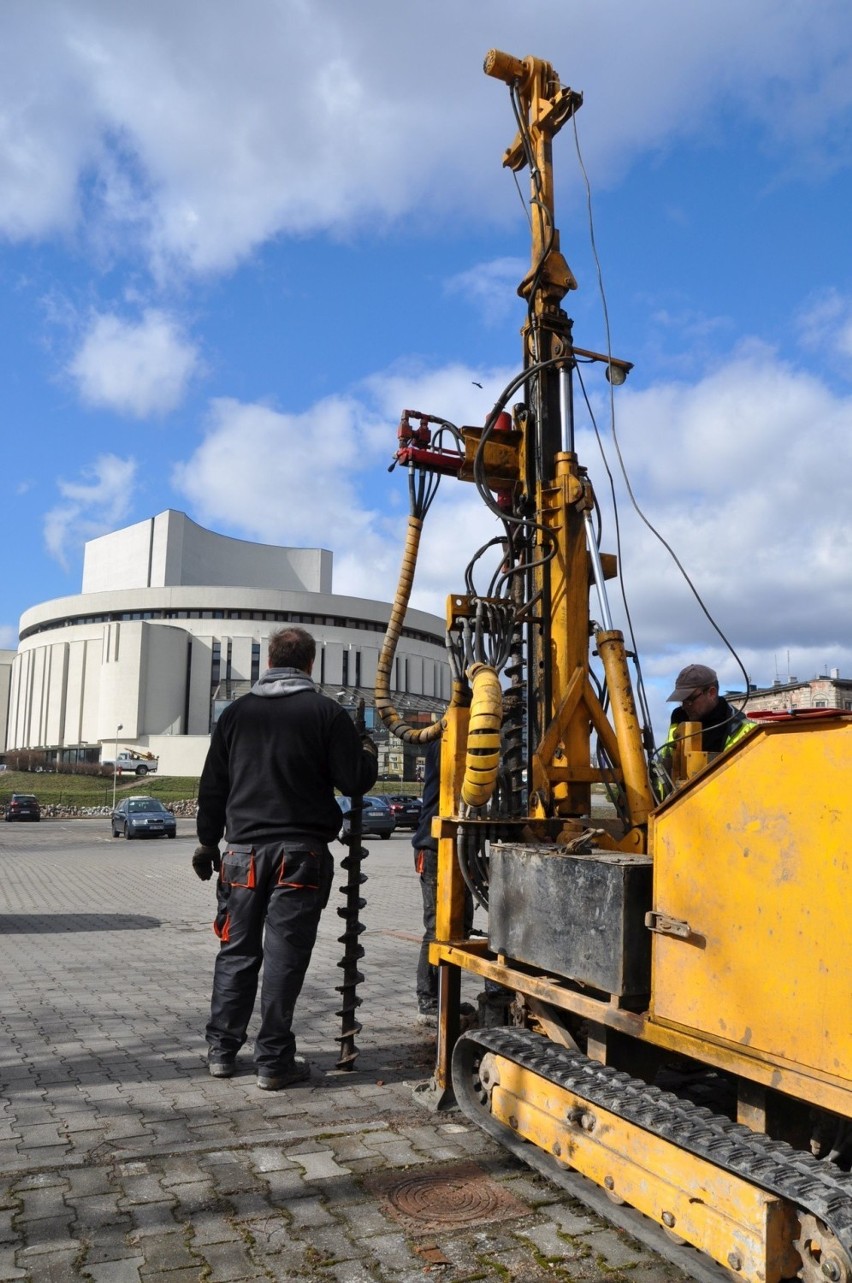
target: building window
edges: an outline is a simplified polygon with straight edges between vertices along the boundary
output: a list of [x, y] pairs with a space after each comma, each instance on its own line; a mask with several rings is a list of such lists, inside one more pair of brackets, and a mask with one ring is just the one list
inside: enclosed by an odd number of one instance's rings
[[260, 661], [261, 647], [259, 642], [253, 642], [251, 650], [251, 679], [252, 685], [258, 681], [260, 674]]
[[221, 643], [213, 641], [211, 655], [211, 687], [215, 687], [219, 684], [221, 677]]

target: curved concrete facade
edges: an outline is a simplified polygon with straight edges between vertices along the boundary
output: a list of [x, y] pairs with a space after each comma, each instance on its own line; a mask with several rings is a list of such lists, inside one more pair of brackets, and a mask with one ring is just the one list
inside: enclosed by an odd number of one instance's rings
[[[6, 749], [43, 749], [64, 757], [112, 758], [115, 744], [142, 747], [159, 755], [162, 774], [199, 774], [215, 714], [225, 701], [244, 691], [265, 667], [268, 637], [287, 623], [301, 623], [318, 641], [314, 678], [344, 702], [372, 689], [390, 605], [331, 593], [332, 554], [324, 550], [279, 548], [251, 544], [205, 530], [172, 510], [86, 545], [82, 593], [35, 605], [21, 616], [19, 647], [12, 664]], [[450, 679], [440, 617], [409, 609], [397, 652], [392, 684], [396, 700], [427, 712], [440, 709], [450, 696]]]

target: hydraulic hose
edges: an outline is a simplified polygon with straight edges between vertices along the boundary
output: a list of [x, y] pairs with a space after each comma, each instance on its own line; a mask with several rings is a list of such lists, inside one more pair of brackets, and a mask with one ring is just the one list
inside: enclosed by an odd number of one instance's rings
[[466, 672], [472, 691], [467, 741], [465, 772], [461, 790], [462, 801], [469, 807], [482, 807], [489, 801], [494, 790], [500, 765], [502, 713], [502, 691], [496, 670], [484, 664], [475, 664]]
[[[412, 588], [423, 523], [421, 518], [409, 515], [405, 542], [398, 583], [385, 636], [377, 665], [375, 684], [375, 707], [389, 732], [407, 743], [425, 743], [439, 737], [442, 729], [441, 722], [437, 721], [426, 727], [410, 727], [393, 705], [390, 693], [390, 681], [393, 662]], [[463, 683], [454, 680], [450, 707], [461, 706], [466, 702], [466, 691]]]

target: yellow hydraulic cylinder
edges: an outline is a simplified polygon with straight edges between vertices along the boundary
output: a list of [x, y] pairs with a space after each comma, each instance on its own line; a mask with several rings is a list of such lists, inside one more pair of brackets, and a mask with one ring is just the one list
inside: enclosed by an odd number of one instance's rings
[[654, 800], [641, 738], [641, 728], [637, 714], [627, 663], [623, 634], [617, 630], [597, 632], [595, 641], [604, 669], [610, 697], [611, 711], [618, 743], [623, 783], [630, 820], [634, 826], [643, 825], [654, 806]]

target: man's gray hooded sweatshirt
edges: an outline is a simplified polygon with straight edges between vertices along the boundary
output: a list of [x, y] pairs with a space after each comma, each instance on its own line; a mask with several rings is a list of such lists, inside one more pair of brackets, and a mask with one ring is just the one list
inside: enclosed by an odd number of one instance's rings
[[337, 702], [320, 693], [309, 675], [295, 668], [268, 669], [248, 693], [227, 707], [217, 722], [199, 785], [198, 837], [204, 845], [216, 846], [225, 834], [229, 845], [259, 845], [271, 842], [330, 842], [340, 831], [342, 816], [334, 796], [335, 787], [345, 796], [359, 795], [371, 789], [377, 774], [376, 752], [366, 751], [350, 716]]

